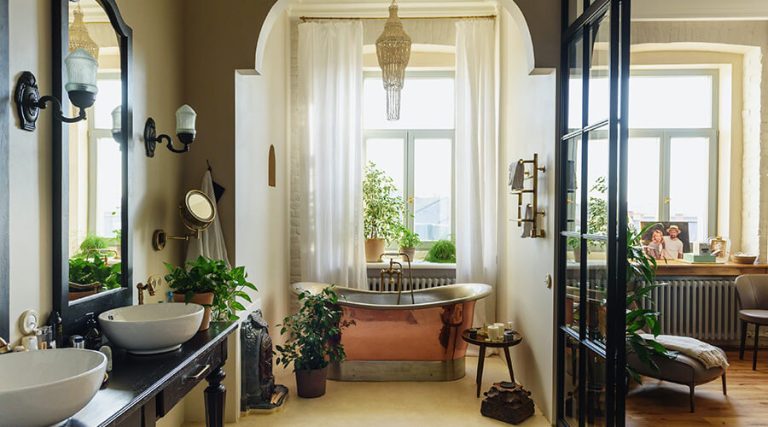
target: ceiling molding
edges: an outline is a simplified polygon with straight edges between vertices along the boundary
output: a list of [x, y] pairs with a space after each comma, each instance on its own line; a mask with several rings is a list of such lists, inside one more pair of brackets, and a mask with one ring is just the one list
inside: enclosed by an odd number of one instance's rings
[[[313, 0], [300, 2], [291, 6], [288, 12], [290, 17], [310, 16], [315, 17], [386, 18], [388, 14], [389, 1], [350, 2], [320, 2]], [[496, 15], [498, 10], [498, 5], [496, 1], [445, 1], [441, 2], [399, 2], [399, 16], [404, 17], [442, 17]]]

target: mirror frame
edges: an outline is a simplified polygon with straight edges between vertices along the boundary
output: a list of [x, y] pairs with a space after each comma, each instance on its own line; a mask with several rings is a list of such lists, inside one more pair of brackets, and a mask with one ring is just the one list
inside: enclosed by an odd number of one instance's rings
[[[89, 296], [70, 303], [69, 298], [69, 162], [69, 146], [67, 125], [52, 117], [52, 177], [53, 199], [52, 203], [53, 223], [53, 246], [52, 253], [53, 275], [53, 309], [61, 313], [65, 335], [70, 335], [84, 328], [86, 314], [92, 312], [97, 315], [106, 310], [133, 304], [132, 273], [132, 228], [129, 217], [130, 199], [129, 173], [131, 169], [132, 147], [132, 110], [129, 100], [132, 63], [132, 30], [124, 21], [115, 0], [95, 0], [103, 7], [118, 38], [121, 58], [122, 102], [122, 181], [121, 222], [121, 259], [122, 267], [121, 288]], [[69, 104], [67, 93], [64, 88], [65, 76], [64, 58], [68, 53], [70, 0], [52, 0], [52, 7], [52, 90], [53, 94], [63, 101], [65, 111]]]
[[[9, 102], [0, 103], [0, 338], [10, 341], [10, 308], [9, 304], [10, 282], [10, 272], [9, 255], [10, 247], [9, 224], [9, 150], [11, 106]], [[9, 0], [0, 0], [0, 99], [11, 99], [10, 84], [9, 57]]]

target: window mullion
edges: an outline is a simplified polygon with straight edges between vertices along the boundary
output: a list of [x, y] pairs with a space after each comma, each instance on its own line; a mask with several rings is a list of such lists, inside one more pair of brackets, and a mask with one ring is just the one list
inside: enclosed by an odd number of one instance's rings
[[660, 183], [661, 187], [660, 192], [660, 220], [664, 222], [670, 221], [671, 215], [670, 209], [671, 175], [671, 137], [669, 133], [663, 130], [660, 135], [660, 147], [661, 151], [660, 155], [661, 163], [661, 176]]
[[406, 132], [406, 164], [406, 195], [405, 199], [406, 205], [406, 226], [410, 231], [415, 231], [414, 218], [415, 212], [414, 208], [415, 176], [415, 131], [410, 130]]

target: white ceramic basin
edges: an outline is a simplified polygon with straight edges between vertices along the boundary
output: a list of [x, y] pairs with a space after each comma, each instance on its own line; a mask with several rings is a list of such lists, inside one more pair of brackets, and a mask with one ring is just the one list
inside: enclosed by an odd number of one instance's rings
[[0, 356], [0, 427], [32, 427], [49, 426], [66, 420], [87, 405], [98, 391], [103, 381], [107, 363], [106, 355], [95, 351], [68, 348], [5, 354]]
[[172, 351], [177, 349], [185, 342], [192, 338], [199, 329], [202, 321], [204, 310], [203, 306], [197, 304], [173, 303], [164, 303], [122, 307], [103, 312], [99, 317], [99, 323], [104, 333], [112, 343], [135, 354], [154, 354]]

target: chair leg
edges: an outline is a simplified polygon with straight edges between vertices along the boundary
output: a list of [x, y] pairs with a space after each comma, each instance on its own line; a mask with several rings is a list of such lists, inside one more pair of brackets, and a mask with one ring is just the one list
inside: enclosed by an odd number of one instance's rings
[[755, 334], [754, 343], [753, 358], [753, 362], [752, 371], [756, 370], [756, 366], [758, 350], [759, 338], [759, 329], [760, 325], [759, 324], [755, 324]]
[[745, 344], [747, 336], [748, 323], [746, 321], [742, 320], [741, 321], [741, 337], [739, 351], [739, 359], [742, 360], [744, 359]]
[[695, 412], [695, 400], [694, 402], [695, 397], [694, 392], [695, 390], [695, 386], [696, 385], [692, 384], [688, 387], [690, 387], [690, 392], [689, 396], [690, 402], [690, 411], [691, 413]]
[[726, 379], [726, 375], [725, 371], [722, 375], [722, 384], [723, 394], [727, 396], [727, 390]]

